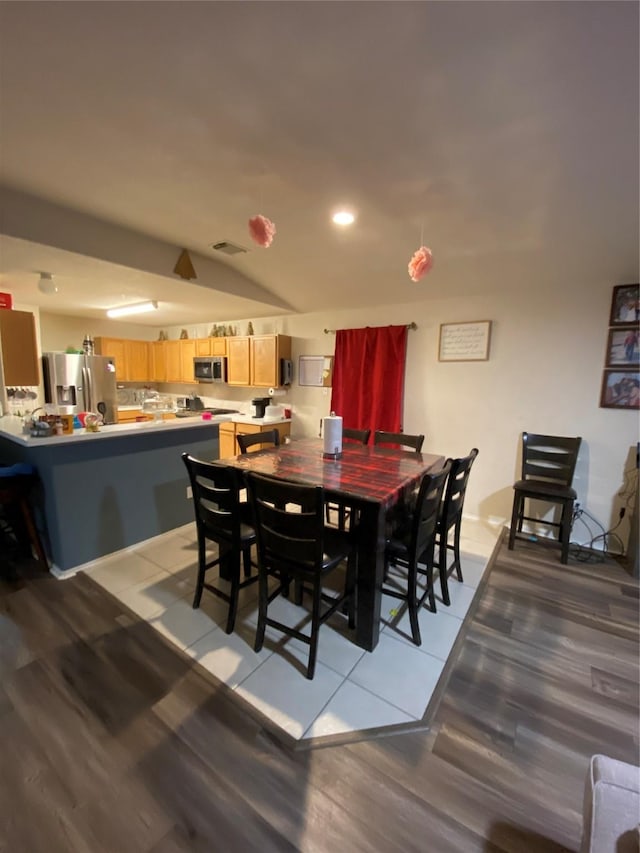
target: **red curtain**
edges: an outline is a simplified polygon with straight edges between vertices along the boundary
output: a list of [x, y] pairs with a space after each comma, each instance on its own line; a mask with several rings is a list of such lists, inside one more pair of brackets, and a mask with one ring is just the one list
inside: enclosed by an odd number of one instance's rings
[[348, 428], [370, 428], [373, 434], [376, 429], [397, 432], [402, 429], [402, 410], [407, 339], [407, 327], [403, 325], [343, 330], [337, 330], [332, 385], [331, 410], [343, 417], [343, 427]]

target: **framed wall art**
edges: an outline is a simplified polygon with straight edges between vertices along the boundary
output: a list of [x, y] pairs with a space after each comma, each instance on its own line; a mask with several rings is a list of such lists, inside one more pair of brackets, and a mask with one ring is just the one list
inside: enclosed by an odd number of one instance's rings
[[620, 370], [604, 369], [603, 377], [600, 406], [606, 408], [635, 410], [640, 409], [640, 370]]
[[488, 361], [491, 330], [491, 320], [442, 324], [440, 326], [439, 349], [438, 359], [442, 362], [459, 361]]
[[610, 328], [608, 336], [605, 367], [610, 368], [619, 367], [640, 368], [640, 332], [638, 326], [625, 328]]
[[613, 327], [618, 326], [640, 323], [640, 284], [634, 284], [618, 285], [613, 288], [613, 293], [609, 325]]

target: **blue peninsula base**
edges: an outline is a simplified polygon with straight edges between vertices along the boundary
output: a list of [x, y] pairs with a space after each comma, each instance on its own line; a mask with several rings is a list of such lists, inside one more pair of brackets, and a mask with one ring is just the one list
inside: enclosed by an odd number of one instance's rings
[[95, 440], [38, 443], [37, 438], [27, 442], [17, 442], [0, 431], [0, 459], [4, 462], [26, 461], [36, 467], [41, 483], [40, 493], [36, 499], [36, 513], [41, 516], [43, 540], [54, 571], [67, 572], [106, 555], [194, 521], [193, 504], [187, 496], [188, 476], [180, 455], [185, 452], [210, 462], [219, 458], [218, 426], [210, 423], [205, 430], [199, 422], [192, 429], [188, 426], [170, 430], [149, 428], [127, 435], [114, 434]]

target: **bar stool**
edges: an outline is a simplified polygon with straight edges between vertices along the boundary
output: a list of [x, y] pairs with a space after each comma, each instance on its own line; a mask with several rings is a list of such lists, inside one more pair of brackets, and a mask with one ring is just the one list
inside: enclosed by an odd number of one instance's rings
[[[0, 506], [6, 511], [19, 510], [31, 544], [38, 560], [44, 564], [48, 570], [49, 564], [35, 522], [29, 500], [30, 493], [37, 480], [36, 468], [27, 463], [19, 463], [8, 465], [0, 463]], [[12, 525], [13, 531], [18, 539], [18, 533]]]

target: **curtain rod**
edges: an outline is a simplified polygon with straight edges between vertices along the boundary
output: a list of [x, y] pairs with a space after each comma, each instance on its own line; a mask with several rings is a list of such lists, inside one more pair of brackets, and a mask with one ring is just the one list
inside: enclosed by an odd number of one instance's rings
[[[414, 322], [409, 323], [411, 324], [406, 324], [406, 328], [410, 330], [415, 330], [418, 328], [416, 323]], [[329, 329], [325, 328], [324, 331], [325, 334], [335, 334], [337, 330], [333, 329]]]

